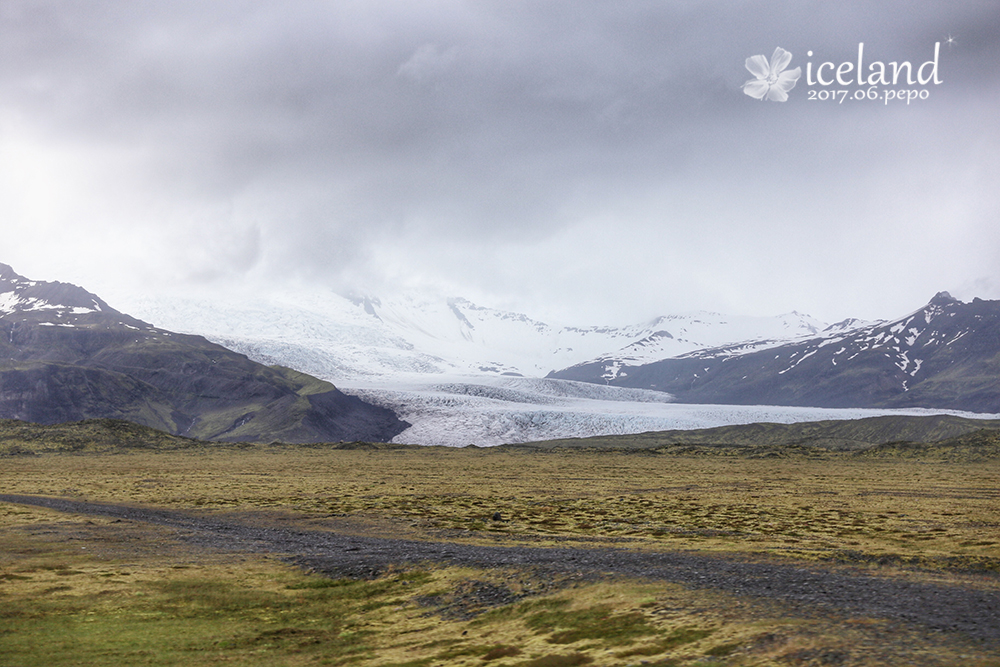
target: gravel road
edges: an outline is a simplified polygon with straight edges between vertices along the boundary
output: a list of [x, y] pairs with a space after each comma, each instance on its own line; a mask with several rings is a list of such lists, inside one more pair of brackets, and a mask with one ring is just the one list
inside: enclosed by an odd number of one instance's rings
[[40, 506], [68, 513], [105, 516], [177, 528], [182, 540], [213, 550], [277, 554], [296, 563], [334, 577], [369, 577], [390, 565], [428, 561], [485, 568], [523, 566], [564, 575], [578, 574], [587, 578], [621, 575], [680, 583], [693, 588], [718, 589], [737, 594], [776, 599], [796, 606], [863, 616], [882, 617], [916, 623], [941, 632], [957, 632], [982, 640], [1000, 643], [1000, 592], [885, 578], [854, 571], [711, 555], [635, 552], [609, 548], [547, 548], [516, 546], [488, 546], [344, 535], [323, 531], [263, 526], [229, 516], [222, 518], [206, 513], [148, 508], [36, 496], [0, 494], [0, 502]]

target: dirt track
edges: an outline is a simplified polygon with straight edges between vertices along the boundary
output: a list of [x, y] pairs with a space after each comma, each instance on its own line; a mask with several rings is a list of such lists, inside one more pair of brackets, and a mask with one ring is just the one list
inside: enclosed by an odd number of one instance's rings
[[280, 527], [192, 511], [180, 511], [87, 502], [48, 497], [0, 494], [0, 502], [34, 505], [74, 514], [105, 516], [178, 528], [178, 538], [200, 547], [218, 551], [269, 553], [334, 577], [369, 577], [390, 565], [425, 561], [490, 568], [524, 566], [561, 575], [578, 575], [588, 579], [619, 575], [680, 583], [695, 588], [718, 589], [737, 594], [776, 599], [804, 610], [835, 611], [849, 615], [881, 617], [916, 623], [936, 631], [957, 632], [976, 639], [1000, 643], [1000, 590], [981, 590], [885, 578], [854, 571], [728, 557], [672, 553], [644, 553], [606, 548], [544, 548], [517, 546], [483, 546], [337, 534], [331, 532]]

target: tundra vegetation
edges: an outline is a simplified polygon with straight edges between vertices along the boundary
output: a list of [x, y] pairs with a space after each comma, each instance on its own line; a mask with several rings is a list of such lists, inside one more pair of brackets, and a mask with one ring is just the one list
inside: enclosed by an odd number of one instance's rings
[[[703, 552], [791, 562], [974, 589], [1000, 590], [1000, 477], [995, 434], [981, 432], [942, 447], [897, 444], [855, 451], [797, 447], [653, 446], [628, 451], [621, 441], [482, 449], [423, 448], [364, 444], [330, 446], [224, 445], [180, 439], [110, 421], [44, 429], [8, 422], [0, 426], [0, 486], [4, 493], [40, 495], [247, 516], [289, 527], [438, 541]], [[996, 645], [893, 620], [655, 581], [547, 576], [526, 568], [481, 569], [426, 563], [390, 569], [371, 580], [329, 579], [291, 566], [276, 554], [224, 553], [190, 541], [176, 528], [0, 502], [0, 665], [409, 665], [559, 666], [564, 665], [1000, 665]]]

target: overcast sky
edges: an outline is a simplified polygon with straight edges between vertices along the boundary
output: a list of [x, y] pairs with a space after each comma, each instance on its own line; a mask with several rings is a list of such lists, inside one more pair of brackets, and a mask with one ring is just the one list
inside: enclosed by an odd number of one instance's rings
[[[1000, 1], [769, 2], [647, 1], [401, 1], [0, 0], [0, 260], [30, 278], [75, 282], [95, 292], [132, 289], [220, 294], [234, 284], [310, 284], [380, 294], [424, 288], [569, 324], [625, 323], [695, 309], [763, 316], [798, 310], [830, 322], [850, 316], [888, 319], [916, 309], [942, 289], [960, 298], [1000, 298]], [[819, 100], [832, 91], [867, 94], [850, 71], [846, 85], [807, 85], [806, 64], [855, 62], [862, 41], [866, 77], [872, 62], [911, 62], [914, 73], [939, 50], [935, 82], [879, 86], [872, 94], [927, 91], [923, 100]], [[740, 87], [753, 76], [744, 65], [751, 55], [771, 56], [777, 46], [790, 52], [802, 75], [786, 102], [752, 99]]]

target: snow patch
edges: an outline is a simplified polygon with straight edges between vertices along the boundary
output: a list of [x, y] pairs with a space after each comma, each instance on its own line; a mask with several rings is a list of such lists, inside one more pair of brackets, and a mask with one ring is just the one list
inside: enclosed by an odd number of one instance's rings
[[0, 315], [5, 315], [13, 313], [15, 310], [15, 306], [19, 304], [21, 300], [19, 296], [15, 292], [11, 291], [12, 292], [6, 292], [0, 293]]
[[[900, 352], [898, 359], [895, 363], [896, 366], [900, 368], [901, 371], [906, 372], [906, 369], [910, 362], [906, 352]], [[905, 387], [905, 381], [904, 383], [904, 389]]]
[[95, 301], [93, 308], [87, 307], [71, 307], [46, 301], [37, 297], [25, 297], [15, 289], [14, 291], [0, 293], [0, 315], [8, 315], [19, 312], [60, 311], [64, 314], [79, 315], [94, 312], [101, 309]]
[[779, 374], [783, 374], [791, 370], [801, 363], [801, 362], [817, 353], [818, 350], [814, 349], [806, 353], [785, 369], [779, 372]]
[[965, 330], [960, 332], [950, 340], [945, 345], [950, 345], [963, 337], [969, 333], [969, 330]]

